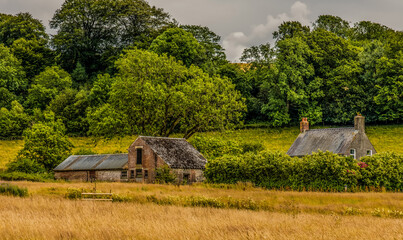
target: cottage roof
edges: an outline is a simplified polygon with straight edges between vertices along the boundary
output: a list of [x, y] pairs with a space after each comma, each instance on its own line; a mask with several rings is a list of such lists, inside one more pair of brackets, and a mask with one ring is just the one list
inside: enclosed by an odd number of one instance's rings
[[204, 169], [207, 161], [189, 142], [182, 138], [153, 137], [141, 136], [140, 137], [143, 141], [148, 144], [151, 149], [164, 161], [173, 169]]
[[300, 134], [294, 142], [288, 151], [287, 154], [291, 156], [297, 156], [310, 155], [314, 152], [317, 152], [319, 150], [325, 151], [329, 151], [338, 154], [346, 154], [348, 151], [351, 144], [358, 132], [358, 131], [353, 128], [339, 128], [317, 129], [308, 130]]
[[56, 167], [53, 171], [72, 171], [105, 170], [116, 170], [123, 169], [128, 162], [128, 154], [105, 154], [103, 155], [73, 155], [69, 157]]

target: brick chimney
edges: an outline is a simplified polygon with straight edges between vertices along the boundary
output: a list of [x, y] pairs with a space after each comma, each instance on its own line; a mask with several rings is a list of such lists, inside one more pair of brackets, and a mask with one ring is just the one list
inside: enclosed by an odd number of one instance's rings
[[357, 130], [361, 133], [365, 133], [365, 117], [360, 114], [359, 113], [356, 117], [355, 115], [354, 122], [354, 126], [355, 130]]
[[303, 117], [301, 122], [300, 123], [300, 132], [302, 133], [308, 130], [309, 130], [309, 122], [308, 122], [306, 117]]

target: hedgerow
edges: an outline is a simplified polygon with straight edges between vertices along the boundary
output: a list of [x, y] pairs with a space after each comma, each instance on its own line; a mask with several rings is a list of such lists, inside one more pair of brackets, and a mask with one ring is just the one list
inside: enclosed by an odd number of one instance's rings
[[369, 157], [362, 158], [360, 162], [350, 157], [341, 156], [330, 152], [320, 152], [300, 158], [293, 158], [283, 153], [266, 151], [258, 153], [248, 153], [234, 156], [228, 155], [218, 158], [209, 160], [204, 173], [208, 182], [213, 183], [220, 183], [231, 184], [239, 182], [250, 182], [257, 186], [273, 189], [336, 191], [344, 191], [346, 186], [349, 191], [368, 188], [375, 189], [383, 188], [390, 190], [402, 191], [403, 187], [402, 183], [403, 177], [403, 159], [402, 155], [390, 153], [379, 154]]

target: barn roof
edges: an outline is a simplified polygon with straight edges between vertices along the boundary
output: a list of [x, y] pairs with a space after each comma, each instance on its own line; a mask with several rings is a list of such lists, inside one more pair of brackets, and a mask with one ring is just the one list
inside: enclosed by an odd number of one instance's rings
[[69, 157], [56, 167], [53, 171], [69, 171], [102, 170], [116, 170], [123, 169], [128, 162], [128, 154], [106, 154], [104, 155], [73, 155]]
[[325, 151], [329, 151], [338, 154], [347, 154], [350, 145], [354, 139], [358, 131], [353, 128], [338, 128], [318, 129], [314, 129], [306, 131], [300, 134], [294, 142], [288, 151], [287, 154], [291, 156], [299, 156], [310, 155], [314, 152], [317, 152], [319, 150]]
[[173, 169], [204, 169], [207, 161], [189, 142], [182, 138], [151, 137], [140, 136], [141, 139], [148, 144], [153, 151]]

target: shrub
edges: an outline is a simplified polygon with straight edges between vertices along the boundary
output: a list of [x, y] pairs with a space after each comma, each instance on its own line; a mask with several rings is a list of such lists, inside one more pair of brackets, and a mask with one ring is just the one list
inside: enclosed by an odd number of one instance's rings
[[403, 155], [399, 155], [395, 153], [381, 153], [361, 158], [361, 162], [365, 163], [365, 165], [359, 169], [361, 174], [360, 185], [365, 186], [384, 187], [388, 190], [403, 190]]
[[156, 175], [155, 179], [157, 183], [171, 183], [175, 182], [177, 176], [172, 172], [171, 173], [171, 169], [166, 165], [163, 166], [159, 168], [156, 168]]
[[66, 193], [65, 196], [67, 199], [81, 199], [82, 197], [82, 193], [81, 195], [82, 191], [80, 189], [72, 188], [68, 188]]
[[21, 188], [17, 186], [8, 184], [0, 184], [0, 194], [7, 195], [22, 197], [27, 197], [28, 195], [28, 189], [26, 188]]
[[80, 148], [80, 149], [74, 152], [73, 155], [93, 155], [98, 154], [92, 150], [93, 149], [85, 148]]
[[49, 173], [34, 174], [30, 174], [21, 172], [4, 172], [0, 173], [0, 179], [1, 179], [9, 181], [26, 181], [41, 182], [45, 182], [53, 180], [53, 174]]
[[24, 158], [17, 158], [17, 159], [7, 164], [7, 171], [10, 172], [19, 172], [31, 174], [36, 173], [43, 173], [46, 171], [44, 167], [35, 161], [30, 159]]

